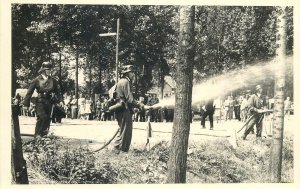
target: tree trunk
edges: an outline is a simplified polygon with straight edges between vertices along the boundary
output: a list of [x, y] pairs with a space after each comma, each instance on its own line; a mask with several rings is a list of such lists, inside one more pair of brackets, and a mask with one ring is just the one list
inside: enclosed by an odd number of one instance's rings
[[167, 183], [186, 183], [186, 172], [187, 152], [189, 136], [190, 126], [191, 99], [192, 89], [193, 72], [194, 58], [194, 22], [195, 6], [181, 6], [180, 9], [180, 22], [179, 45], [177, 63], [177, 77], [176, 75], [177, 82], [175, 109], [174, 123], [173, 126], [172, 137], [170, 149], [170, 158], [168, 164], [168, 168]]
[[[78, 74], [79, 58], [79, 53], [78, 51], [80, 50], [76, 49], [76, 59], [75, 74], [75, 97], [77, 100], [79, 96], [78, 95]], [[76, 102], [77, 109], [78, 111], [78, 99]]]
[[282, 8], [284, 12], [279, 16], [279, 20], [280, 20], [278, 29], [278, 33], [280, 36], [279, 42], [278, 55], [277, 59], [278, 61], [276, 66], [275, 79], [274, 112], [273, 138], [271, 147], [270, 160], [270, 181], [276, 183], [280, 182], [281, 180], [282, 153], [283, 136], [284, 122], [284, 102], [285, 80], [285, 65], [286, 45], [285, 25], [284, 8]]
[[28, 178], [27, 171], [26, 162], [23, 157], [22, 144], [20, 133], [19, 121], [18, 116], [18, 111], [16, 106], [12, 104], [12, 114], [11, 133], [11, 138], [12, 136], [11, 145], [12, 149], [11, 153], [11, 172], [13, 180], [14, 183], [19, 184], [28, 184]]
[[61, 90], [62, 88], [62, 59], [61, 61], [62, 54], [60, 49], [59, 56], [59, 86]]
[[162, 100], [164, 98], [164, 94], [163, 96], [165, 83], [164, 80], [164, 76], [163, 69], [161, 65], [162, 65], [162, 62], [159, 68], [159, 72], [160, 76], [159, 74], [160, 84], [160, 90], [161, 96], [160, 96]]
[[88, 69], [89, 73], [88, 71], [89, 83], [88, 87], [89, 85], [89, 97], [93, 96], [92, 95], [92, 67], [91, 69], [92, 65], [92, 61], [91, 63], [92, 59], [88, 54], [87, 57], [87, 63], [88, 67], [89, 71]]

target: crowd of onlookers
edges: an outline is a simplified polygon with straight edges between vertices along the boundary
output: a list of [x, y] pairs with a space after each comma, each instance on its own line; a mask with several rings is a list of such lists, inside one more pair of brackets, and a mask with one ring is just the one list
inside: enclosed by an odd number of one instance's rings
[[[62, 116], [57, 113], [54, 107], [53, 113], [53, 117], [57, 117], [68, 118], [72, 119], [95, 120], [104, 121], [111, 120], [115, 119], [114, 113], [108, 112], [109, 101], [109, 97], [106, 95], [99, 96], [94, 102], [92, 97], [86, 96], [80, 94], [78, 99], [75, 98], [75, 95], [64, 95], [64, 101], [58, 105], [63, 109], [64, 115]], [[159, 109], [148, 111], [138, 109], [134, 109], [133, 120], [142, 122], [147, 121], [148, 115], [152, 121], [158, 122], [163, 120], [162, 116], [161, 118], [162, 110], [164, 115], [170, 115], [168, 116], [163, 116], [169, 121], [173, 121], [173, 110], [163, 110]], [[22, 102], [24, 98], [17, 94], [13, 99], [13, 104], [18, 105], [18, 115], [27, 116], [31, 116], [35, 117], [36, 115], [35, 103], [36, 97], [32, 97], [31, 102], [29, 107], [23, 107]], [[147, 94], [146, 97], [139, 97], [140, 102], [150, 106], [157, 104], [159, 100], [156, 94]], [[53, 122], [55, 122], [55, 118], [54, 118]], [[60, 120], [60, 118], [57, 119]]]
[[[64, 111], [65, 115], [61, 116], [54, 112], [53, 117], [58, 116], [59, 123], [61, 119], [59, 117], [63, 118], [106, 121], [115, 119], [114, 113], [111, 113], [107, 111], [109, 104], [109, 97], [105, 95], [98, 97], [94, 102], [92, 97], [82, 95], [77, 99], [73, 96], [64, 95], [64, 102], [60, 104], [61, 107]], [[214, 119], [218, 122], [221, 120], [229, 121], [235, 119], [241, 121], [246, 121], [247, 117], [247, 106], [248, 100], [251, 94], [251, 90], [245, 90], [242, 94], [233, 96], [234, 95], [228, 95], [224, 100], [220, 97], [214, 99]], [[174, 117], [174, 108], [160, 108], [158, 109], [144, 110], [138, 109], [134, 109], [133, 120], [137, 122], [145, 122], [149, 117], [151, 122], [172, 122]], [[18, 114], [25, 116], [36, 116], [35, 101], [34, 96], [32, 99], [29, 107], [23, 107], [22, 104], [23, 97], [18, 94], [13, 99], [13, 103], [18, 106]], [[146, 97], [139, 97], [139, 101], [145, 105], [152, 106], [160, 102], [156, 94], [147, 94]], [[293, 103], [288, 96], [284, 102], [284, 107], [285, 115], [289, 115], [293, 113]], [[271, 110], [274, 106], [274, 99], [267, 96], [265, 96], [263, 102], [265, 108]], [[197, 108], [193, 107], [191, 118], [192, 121], [196, 114], [202, 116], [203, 112], [202, 106], [205, 102], [198, 104]], [[55, 118], [51, 121], [55, 122]]]
[[12, 103], [18, 107], [17, 110], [18, 115], [26, 116], [30, 116], [35, 117], [36, 115], [36, 105], [35, 101], [36, 99], [37, 98], [33, 97], [30, 103], [30, 106], [28, 107], [23, 107], [22, 102], [24, 98], [25, 97], [22, 97], [17, 93], [15, 97], [12, 99], [13, 101]]
[[[228, 95], [223, 101], [220, 97], [214, 100], [214, 104], [215, 108], [214, 116], [216, 119], [216, 121], [224, 120], [226, 121], [236, 119], [236, 120], [245, 122], [247, 119], [247, 110], [248, 100], [252, 94], [250, 90], [247, 90], [236, 96], [230, 95]], [[262, 102], [264, 109], [273, 110], [274, 106], [274, 98], [270, 98], [269, 96], [264, 96]], [[289, 97], [288, 96], [284, 102], [284, 107], [285, 115], [289, 115], [293, 114], [293, 104]], [[271, 110], [269, 113], [266, 114], [270, 114]], [[201, 115], [201, 111], [200, 109], [200, 113]], [[201, 110], [201, 105], [200, 108]]]

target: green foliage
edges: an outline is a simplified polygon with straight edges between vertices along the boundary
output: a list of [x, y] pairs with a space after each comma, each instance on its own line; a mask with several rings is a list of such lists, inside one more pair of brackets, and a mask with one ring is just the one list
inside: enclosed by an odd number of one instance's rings
[[51, 136], [48, 138], [39, 138], [25, 147], [25, 151], [31, 151], [28, 154], [28, 161], [34, 168], [38, 170], [47, 177], [60, 183], [81, 184], [98, 184], [113, 183], [115, 178], [116, 173], [112, 169], [110, 164], [102, 164], [102, 166], [96, 166], [94, 153], [86, 147], [80, 146], [77, 148], [71, 150], [69, 144], [64, 145], [60, 145], [56, 142], [57, 138], [55, 136]]
[[293, 182], [294, 182], [294, 147], [293, 138], [291, 137], [285, 137], [283, 141], [282, 158], [282, 178], [282, 182], [288, 182], [286, 183]]
[[204, 6], [200, 7], [197, 7], [196, 20], [196, 29], [197, 53], [195, 66], [199, 73], [198, 79], [226, 71], [230, 69], [240, 68], [257, 60], [265, 60], [274, 57], [277, 46], [276, 43], [276, 24], [279, 11], [276, 7], [233, 7]]
[[[190, 171], [200, 176], [203, 182], [208, 183], [264, 183], [269, 182], [268, 179], [270, 152], [271, 139], [265, 139], [262, 141], [239, 141], [239, 147], [234, 150], [228, 141], [220, 140], [212, 141], [193, 146], [195, 148], [194, 152], [188, 158], [188, 172]], [[293, 182], [293, 165], [293, 154], [290, 152], [293, 151], [292, 139], [288, 145], [284, 145], [283, 149], [283, 165], [282, 163], [283, 170], [282, 174], [283, 178], [283, 182]]]
[[[26, 76], [25, 80], [30, 80], [34, 78], [43, 61], [51, 61], [58, 65], [52, 54], [56, 53], [69, 54], [63, 61], [63, 74], [62, 81], [65, 91], [72, 91], [72, 85], [68, 86], [70, 77], [68, 74], [70, 59], [74, 58], [76, 53], [86, 60], [79, 65], [84, 70], [88, 67], [92, 67], [91, 74], [92, 82], [87, 84], [84, 88], [92, 86], [94, 91], [104, 91], [104, 87], [99, 84], [115, 78], [115, 54], [116, 40], [115, 36], [109, 37], [100, 37], [99, 33], [116, 32], [117, 18], [120, 18], [119, 57], [121, 64], [134, 64], [142, 76], [139, 82], [139, 92], [143, 93], [151, 88], [154, 83], [160, 85], [164, 75], [169, 74], [174, 75], [174, 64], [177, 60], [179, 21], [178, 6], [138, 6], [122, 5], [118, 6], [112, 5], [59, 5], [47, 4], [43, 5], [33, 4], [12, 4], [12, 61], [14, 69], [19, 69], [23, 66], [31, 71]], [[219, 74], [235, 68], [241, 68], [248, 64], [274, 57], [277, 46], [276, 31], [277, 18], [280, 13], [278, 7], [232, 6], [197, 6], [195, 20], [195, 46], [196, 50], [195, 63], [195, 80], [198, 81], [215, 74]], [[287, 54], [293, 54], [293, 7], [287, 7]], [[89, 71], [84, 74], [89, 78]], [[25, 85], [19, 82], [19, 87]], [[20, 81], [24, 79], [17, 76]]]
[[[39, 138], [33, 143], [26, 144], [23, 148], [27, 155], [28, 168], [36, 170], [57, 183], [88, 183], [92, 184], [101, 183], [128, 183], [132, 184], [151, 183], [166, 183], [167, 163], [169, 156], [169, 142], [162, 141], [154, 146], [148, 151], [137, 149], [133, 149], [126, 153], [114, 154], [109, 150], [105, 149], [99, 153], [94, 154], [87, 148], [72, 142], [66, 143], [52, 135], [48, 138]], [[193, 143], [189, 145], [187, 164], [187, 183], [268, 183], [268, 177], [271, 139], [265, 139], [259, 142], [249, 135], [249, 140], [245, 141], [238, 141], [239, 146], [234, 150], [226, 139], [213, 140], [197, 143]], [[282, 182], [293, 183], [294, 173], [293, 175], [294, 168], [293, 139], [285, 136], [283, 146]]]

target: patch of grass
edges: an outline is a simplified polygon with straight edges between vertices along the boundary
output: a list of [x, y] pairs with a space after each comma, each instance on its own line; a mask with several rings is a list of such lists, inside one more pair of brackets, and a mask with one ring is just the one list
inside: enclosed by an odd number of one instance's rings
[[[132, 184], [147, 183], [166, 183], [168, 169], [167, 164], [169, 157], [169, 143], [163, 141], [152, 147], [150, 151], [136, 149], [132, 149], [127, 153], [113, 154], [111, 150], [105, 149], [97, 153], [93, 153], [88, 147], [88, 143], [81, 144], [80, 142], [67, 143], [53, 137], [49, 139], [41, 139], [33, 146], [27, 146], [32, 151], [28, 153], [29, 168], [38, 172], [52, 180], [58, 183], [128, 183]], [[268, 169], [269, 165], [271, 141], [268, 138], [261, 141], [257, 141], [249, 135], [249, 139], [245, 141], [238, 141], [239, 146], [234, 149], [226, 139], [210, 140], [206, 140], [202, 142], [190, 144], [189, 146], [187, 164], [187, 183], [264, 183], [268, 182]], [[294, 159], [292, 138], [285, 138], [283, 148], [282, 178], [282, 182], [293, 182], [293, 163]]]
[[96, 166], [96, 160], [93, 152], [89, 150], [87, 146], [80, 146], [76, 148], [71, 149], [70, 144], [60, 145], [57, 142], [58, 139], [54, 136], [50, 136], [46, 138], [38, 138], [25, 146], [25, 153], [27, 150], [27, 157], [28, 165], [33, 169], [52, 180], [59, 183], [82, 184], [92, 184], [115, 183], [115, 173], [109, 164], [104, 164], [100, 167]]

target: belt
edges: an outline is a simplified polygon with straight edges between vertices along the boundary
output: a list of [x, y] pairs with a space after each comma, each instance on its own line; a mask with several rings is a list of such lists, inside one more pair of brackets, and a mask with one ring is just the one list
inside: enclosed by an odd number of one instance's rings
[[38, 93], [38, 97], [41, 98], [51, 98], [51, 93], [45, 92], [41, 93]]

